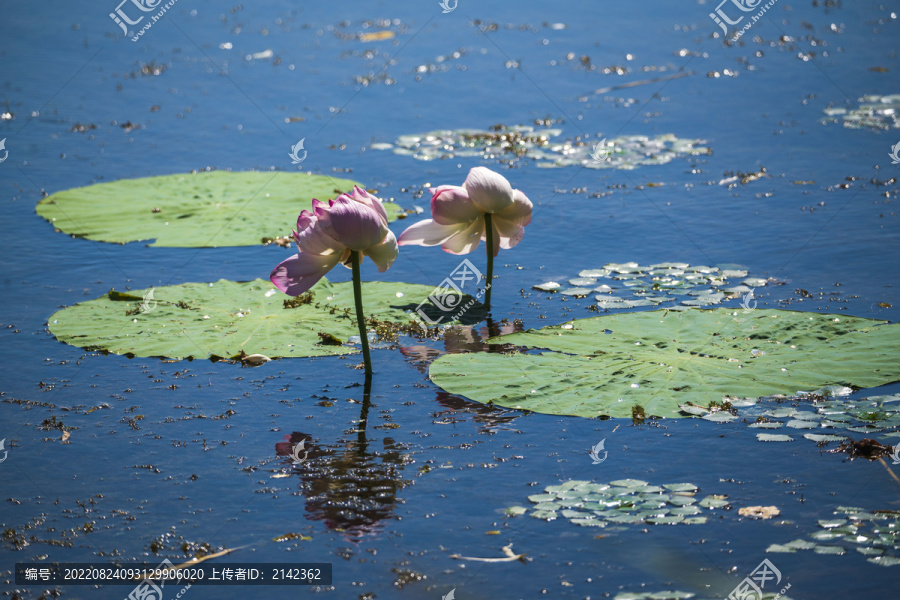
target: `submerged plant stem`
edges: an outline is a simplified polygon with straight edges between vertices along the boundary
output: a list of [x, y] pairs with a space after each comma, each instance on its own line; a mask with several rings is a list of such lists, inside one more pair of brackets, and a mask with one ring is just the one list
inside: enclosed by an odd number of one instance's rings
[[486, 287], [484, 305], [486, 313], [490, 311], [492, 285], [493, 281], [494, 233], [492, 223], [492, 214], [486, 213], [484, 217], [485, 221], [487, 252], [487, 264]]
[[369, 350], [367, 332], [363, 310], [361, 289], [360, 270], [361, 253], [358, 251], [351, 251], [351, 257], [352, 275], [356, 315], [363, 355], [365, 368], [365, 374], [368, 379], [372, 374], [372, 369]]

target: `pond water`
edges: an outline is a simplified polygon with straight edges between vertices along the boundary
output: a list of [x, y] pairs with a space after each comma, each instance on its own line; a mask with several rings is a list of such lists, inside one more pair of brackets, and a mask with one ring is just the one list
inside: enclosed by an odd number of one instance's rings
[[[725, 44], [710, 2], [469, 2], [444, 13], [438, 2], [234, 3], [180, 0], [134, 43], [108, 17], [116, 1], [84, 8], [51, 0], [3, 6], [0, 132], [9, 156], [0, 164], [2, 268], [0, 430], [7, 454], [0, 466], [0, 571], [6, 596], [34, 599], [56, 588], [63, 598], [123, 598], [132, 587], [15, 584], [12, 566], [21, 562], [184, 561], [198, 553], [238, 549], [212, 563], [333, 563], [332, 587], [191, 587], [184, 598], [242, 598], [251, 593], [318, 595], [336, 598], [483, 598], [598, 598], [677, 589], [704, 598], [724, 598], [767, 557], [778, 570], [791, 598], [894, 596], [898, 568], [873, 564], [850, 546], [843, 555], [765, 552], [769, 546], [807, 537], [840, 506], [900, 511], [900, 488], [890, 458], [872, 461], [824, 452], [812, 442], [762, 443], [743, 422], [592, 420], [492, 408], [444, 392], [427, 379], [428, 363], [445, 352], [478, 351], [489, 334], [541, 327], [589, 315], [590, 299], [565, 298], [531, 289], [612, 263], [741, 264], [752, 276], [779, 281], [756, 290], [759, 306], [851, 315], [896, 322], [900, 311], [900, 238], [896, 205], [898, 168], [889, 155], [900, 134], [888, 116], [884, 129], [846, 127], [825, 109], [858, 107], [863, 96], [898, 94], [898, 4], [779, 0], [734, 44]], [[233, 364], [103, 355], [60, 343], [46, 329], [54, 311], [117, 289], [263, 277], [290, 252], [276, 246], [186, 249], [100, 243], [59, 234], [33, 210], [43, 194], [98, 182], [203, 169], [310, 171], [358, 180], [409, 210], [429, 203], [414, 193], [425, 185], [458, 184], [478, 164], [500, 171], [536, 205], [523, 242], [497, 258], [492, 322], [433, 342], [408, 338], [372, 353], [376, 375], [366, 391], [357, 356], [282, 360], [249, 370]], [[559, 138], [593, 143], [631, 134], [701, 140], [708, 153], [630, 169], [541, 168], [536, 160], [463, 156], [427, 161], [377, 148], [408, 134], [499, 125], [560, 128]], [[704, 495], [727, 494], [730, 509], [711, 511], [705, 525], [636, 524], [596, 528], [503, 513], [550, 486], [572, 479], [607, 483], [629, 477], [655, 484], [690, 482]], [[393, 267], [382, 275], [368, 262], [362, 278], [437, 285], [460, 261], [436, 248], [404, 248]], [[739, 506], [778, 506], [780, 516], [763, 521], [737, 515]], [[507, 545], [526, 559], [494, 563], [454, 557], [501, 558]], [[298, 168], [287, 155], [300, 138], [308, 155]], [[587, 452], [603, 439], [608, 458], [595, 465]], [[307, 461], [294, 467], [290, 450], [303, 440]], [[896, 382], [851, 398], [900, 392]], [[719, 183], [737, 173], [762, 173], [745, 183]], [[328, 277], [347, 282], [350, 272], [337, 268]], [[417, 216], [392, 225], [397, 235]], [[468, 258], [483, 265], [482, 248]]]

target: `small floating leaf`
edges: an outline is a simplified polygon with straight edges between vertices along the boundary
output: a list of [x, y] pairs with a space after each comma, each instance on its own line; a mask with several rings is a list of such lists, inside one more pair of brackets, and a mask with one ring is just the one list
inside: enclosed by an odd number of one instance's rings
[[815, 442], [832, 442], [847, 440], [846, 436], [823, 434], [814, 434], [808, 433], [803, 435], [804, 438], [811, 440]]
[[811, 429], [818, 428], [818, 424], [812, 421], [795, 419], [796, 420], [791, 420], [786, 423], [787, 427], [798, 429]]
[[614, 486], [632, 488], [647, 486], [648, 482], [640, 480], [632, 479], [625, 479], [623, 480], [610, 481], [609, 485]]
[[699, 506], [706, 508], [717, 508], [727, 506], [730, 504], [725, 495], [710, 495], [700, 500]]
[[775, 434], [759, 433], [755, 435], [759, 441], [770, 442], [790, 442], [794, 439], [789, 435], [779, 434]]
[[700, 418], [717, 423], [724, 423], [731, 422], [737, 419], [737, 417], [727, 412], [721, 411], [717, 411], [719, 412], [705, 414]]
[[818, 545], [813, 549], [815, 553], [819, 554], [842, 555], [846, 553], [845, 549], [838, 546], [822, 545]]

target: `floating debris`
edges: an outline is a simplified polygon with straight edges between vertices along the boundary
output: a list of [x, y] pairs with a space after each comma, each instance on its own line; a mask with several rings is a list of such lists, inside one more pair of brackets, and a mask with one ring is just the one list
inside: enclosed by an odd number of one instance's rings
[[450, 555], [450, 558], [460, 560], [493, 563], [519, 561], [525, 562], [525, 554], [515, 554], [511, 549], [513, 544], [508, 545], [503, 547], [502, 550], [505, 556], [502, 558], [489, 558], [471, 557], [454, 554]]
[[864, 438], [857, 441], [850, 439], [844, 442], [832, 452], [845, 452], [849, 454], [851, 459], [859, 457], [873, 460], [887, 456], [891, 456], [893, 452], [893, 447], [888, 445], [884, 445], [872, 438]]
[[258, 367], [272, 360], [271, 358], [261, 354], [246, 354], [242, 349], [239, 359], [243, 367]]
[[750, 506], [748, 507], [741, 507], [738, 511], [738, 515], [766, 520], [774, 517], [780, 515], [780, 510], [775, 506]]
[[574, 140], [557, 141], [553, 139], [562, 135], [562, 129], [554, 128], [539, 129], [524, 125], [507, 126], [499, 125], [487, 130], [472, 129], [438, 130], [422, 134], [402, 135], [393, 144], [379, 143], [371, 145], [372, 149], [393, 149], [394, 153], [422, 160], [450, 159], [458, 157], [475, 157], [513, 162], [520, 159], [532, 159], [539, 168], [552, 168], [574, 166], [596, 169], [633, 169], [639, 166], [665, 164], [678, 157], [708, 154], [710, 149], [701, 145], [705, 141], [697, 139], [683, 139], [671, 134], [664, 134], [652, 137], [638, 135], [622, 136], [610, 139], [600, 139], [592, 144], [585, 138], [578, 137]]

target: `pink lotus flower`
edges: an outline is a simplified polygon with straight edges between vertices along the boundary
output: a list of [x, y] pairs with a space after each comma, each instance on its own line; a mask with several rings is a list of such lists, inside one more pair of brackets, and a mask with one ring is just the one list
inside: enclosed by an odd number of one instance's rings
[[533, 206], [531, 202], [521, 191], [513, 189], [507, 179], [501, 175], [484, 167], [476, 167], [471, 169], [462, 187], [446, 185], [434, 188], [431, 206], [433, 218], [415, 224], [406, 229], [399, 238], [399, 245], [411, 245], [432, 246], [440, 244], [445, 251], [454, 254], [466, 254], [477, 248], [481, 240], [486, 240], [485, 214], [489, 214], [493, 232], [493, 256], [497, 256], [500, 248], [509, 249], [519, 243], [524, 235], [524, 227], [530, 224]]
[[294, 235], [299, 253], [278, 264], [269, 277], [277, 288], [293, 297], [309, 290], [329, 271], [339, 262], [350, 268], [352, 252], [359, 252], [371, 258], [381, 272], [387, 271], [399, 253], [396, 237], [388, 228], [387, 214], [380, 199], [355, 185], [352, 194], [343, 194], [326, 204], [314, 199], [312, 212], [305, 210], [300, 213]]

